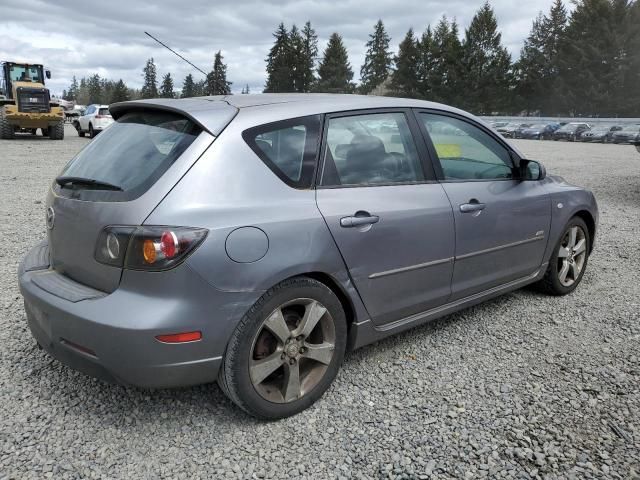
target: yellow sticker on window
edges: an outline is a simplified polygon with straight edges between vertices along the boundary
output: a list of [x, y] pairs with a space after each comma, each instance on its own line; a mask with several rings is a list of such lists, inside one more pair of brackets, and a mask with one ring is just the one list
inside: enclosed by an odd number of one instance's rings
[[439, 158], [461, 158], [462, 154], [460, 145], [456, 144], [434, 144], [437, 154]]

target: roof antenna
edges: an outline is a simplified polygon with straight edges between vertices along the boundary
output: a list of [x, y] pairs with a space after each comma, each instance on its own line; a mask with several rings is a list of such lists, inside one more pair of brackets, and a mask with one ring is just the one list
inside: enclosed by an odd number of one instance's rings
[[184, 61], [200, 72], [205, 75], [205, 78], [208, 74], [201, 69], [196, 66], [191, 62], [181, 55], [153, 36], [149, 33], [145, 31], [144, 33], [151, 38], [161, 45], [166, 48]]

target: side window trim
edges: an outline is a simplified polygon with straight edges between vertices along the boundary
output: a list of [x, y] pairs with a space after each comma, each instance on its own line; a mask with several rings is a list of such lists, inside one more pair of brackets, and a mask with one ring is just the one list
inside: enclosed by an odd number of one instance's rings
[[428, 151], [432, 166], [435, 171], [438, 182], [443, 183], [485, 182], [490, 181], [513, 181], [513, 179], [450, 179], [446, 179], [432, 139], [424, 124], [419, 117], [420, 113], [444, 116], [459, 120], [479, 129], [488, 135], [498, 143], [503, 146], [511, 158], [513, 158], [514, 151], [503, 139], [490, 129], [481, 124], [461, 115], [449, 111], [425, 108], [413, 108], [412, 111], [416, 122]]
[[[327, 113], [323, 115], [321, 143], [319, 151], [318, 164], [315, 185], [315, 189], [360, 188], [386, 186], [393, 186], [437, 183], [438, 181], [432, 162], [419, 125], [412, 113], [410, 108], [400, 107], [388, 107], [384, 108], [378, 108], [360, 109]], [[400, 113], [404, 115], [418, 156], [420, 166], [425, 180], [397, 183], [382, 183], [363, 185], [322, 185], [322, 178], [324, 174], [325, 167], [326, 149], [329, 148], [327, 140], [329, 122], [332, 119], [364, 115], [383, 114], [384, 113]]]
[[[320, 142], [320, 135], [322, 124], [322, 120], [321, 115], [310, 115], [267, 123], [252, 127], [242, 132], [242, 137], [245, 142], [250, 148], [260, 159], [279, 179], [292, 188], [305, 190], [313, 188], [315, 176], [318, 169], [318, 157]], [[258, 135], [272, 131], [300, 125], [304, 125], [306, 129], [304, 150], [303, 154], [301, 175], [298, 181], [293, 180], [282, 171], [265, 153], [256, 143], [255, 140]]]

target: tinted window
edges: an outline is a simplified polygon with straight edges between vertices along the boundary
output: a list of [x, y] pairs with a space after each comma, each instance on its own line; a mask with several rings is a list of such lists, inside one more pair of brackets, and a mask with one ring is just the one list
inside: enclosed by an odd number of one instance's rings
[[505, 179], [513, 178], [512, 162], [508, 150], [494, 138], [478, 127], [459, 119], [442, 115], [421, 113], [419, 116], [430, 136], [432, 141], [446, 180], [482, 180]]
[[[89, 144], [73, 159], [65, 167], [61, 175], [95, 180], [112, 184], [122, 188], [122, 192], [101, 192], [93, 190], [89, 192], [92, 196], [98, 195], [115, 200], [123, 200], [137, 197], [149, 188], [175, 161], [195, 139], [201, 131], [192, 121], [173, 113], [152, 111], [140, 111], [125, 114]], [[71, 189], [62, 187], [61, 193]]]
[[401, 113], [381, 113], [332, 118], [328, 122], [322, 186], [388, 184], [422, 181], [424, 177], [410, 130], [405, 115]]
[[311, 116], [266, 124], [243, 132], [243, 137], [250, 147], [275, 174], [289, 185], [296, 188], [310, 188], [312, 183], [315, 170], [320, 120], [318, 116]]
[[108, 108], [100, 108], [98, 112], [98, 115], [109, 116], [110, 116], [110, 113]]

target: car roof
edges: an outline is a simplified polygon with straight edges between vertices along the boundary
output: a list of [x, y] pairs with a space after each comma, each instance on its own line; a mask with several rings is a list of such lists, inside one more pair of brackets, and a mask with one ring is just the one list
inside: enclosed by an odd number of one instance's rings
[[456, 113], [472, 118], [484, 124], [484, 122], [461, 110], [439, 103], [413, 99], [364, 95], [332, 94], [283, 93], [279, 94], [258, 94], [196, 97], [181, 99], [160, 99], [138, 100], [116, 103], [110, 106], [111, 113], [116, 119], [129, 110], [148, 107], [178, 112], [189, 117], [211, 133], [217, 135], [240, 110], [260, 110], [261, 114], [274, 111], [274, 120], [279, 120], [284, 111], [291, 118], [308, 115], [362, 109], [387, 108], [391, 107], [400, 108], [410, 107], [419, 108], [427, 108]]

